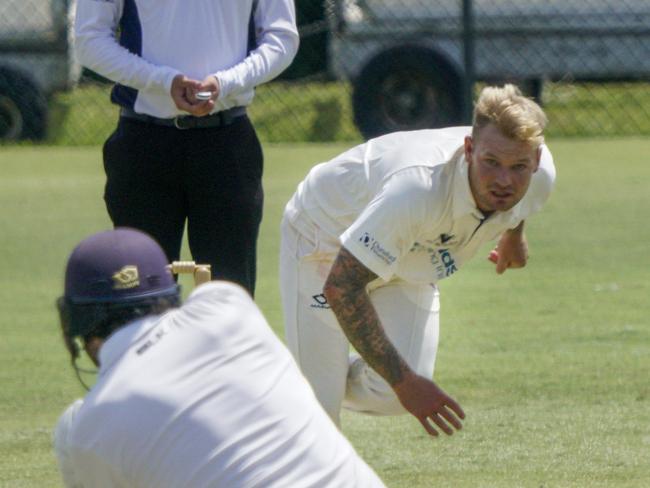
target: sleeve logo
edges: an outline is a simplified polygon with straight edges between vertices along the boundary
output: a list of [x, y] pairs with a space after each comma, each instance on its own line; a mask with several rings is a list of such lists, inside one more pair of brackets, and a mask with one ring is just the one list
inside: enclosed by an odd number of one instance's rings
[[369, 233], [365, 232], [359, 239], [360, 242], [381, 260], [385, 263], [389, 265], [395, 262], [397, 258], [393, 255], [386, 249], [373, 237]]

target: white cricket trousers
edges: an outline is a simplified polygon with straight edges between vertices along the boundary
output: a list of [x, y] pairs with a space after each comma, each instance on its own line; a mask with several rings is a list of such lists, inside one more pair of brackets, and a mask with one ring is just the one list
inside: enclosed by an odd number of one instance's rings
[[[356, 354], [350, 354], [349, 343], [323, 295], [323, 287], [336, 254], [336, 248], [332, 243], [319, 241], [318, 230], [303, 214], [289, 221], [285, 214], [281, 228], [280, 283], [284, 313], [286, 342], [321, 404], [335, 423], [340, 426], [340, 410], [342, 406], [348, 409], [374, 415], [397, 415], [406, 413], [390, 386]], [[411, 368], [425, 378], [432, 378], [434, 369], [439, 333], [439, 293], [434, 285], [416, 285], [400, 282], [392, 282], [369, 290], [369, 295], [388, 337]]]

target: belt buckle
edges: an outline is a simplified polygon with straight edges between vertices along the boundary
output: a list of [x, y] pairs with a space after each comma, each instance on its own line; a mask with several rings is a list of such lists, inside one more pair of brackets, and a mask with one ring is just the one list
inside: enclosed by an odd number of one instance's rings
[[182, 120], [187, 118], [187, 116], [177, 116], [173, 118], [174, 126], [175, 127], [180, 130], [186, 130], [190, 128], [190, 126], [186, 125], [182, 125], [182, 123], [180, 123]]

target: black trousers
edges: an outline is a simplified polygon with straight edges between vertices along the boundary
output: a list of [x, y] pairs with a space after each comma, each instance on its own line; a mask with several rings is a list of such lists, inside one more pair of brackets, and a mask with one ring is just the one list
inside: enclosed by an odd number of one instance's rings
[[170, 261], [179, 259], [184, 228], [187, 221], [189, 247], [194, 260], [198, 263], [212, 265], [213, 278], [229, 280], [241, 284], [253, 295], [256, 277], [256, 246], [263, 205], [262, 173], [263, 169], [263, 157], [261, 147], [254, 129], [247, 116], [238, 117], [231, 125], [221, 127], [183, 130], [121, 118], [117, 128], [103, 146], [104, 166], [107, 178], [104, 197], [109, 215], [115, 227], [133, 227], [148, 233], [160, 243]]

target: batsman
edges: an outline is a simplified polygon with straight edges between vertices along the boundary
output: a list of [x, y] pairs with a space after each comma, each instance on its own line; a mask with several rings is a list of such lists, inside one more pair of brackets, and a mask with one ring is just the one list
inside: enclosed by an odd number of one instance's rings
[[163, 251], [151, 237], [135, 229], [119, 228], [87, 236], [71, 253], [66, 267], [64, 294], [58, 301], [63, 336], [74, 365], [83, 348], [99, 369], [97, 380], [85, 397], [72, 403], [59, 418], [54, 436], [55, 450], [66, 488], [177, 488], [181, 487], [268, 488], [385, 488], [383, 483], [326, 416], [292, 358], [244, 288], [227, 281], [209, 281], [194, 289], [183, 304]]
[[[472, 126], [394, 133], [371, 140], [313, 168], [288, 203], [283, 216], [280, 267], [287, 343], [327, 413], [340, 426], [340, 407], [373, 415], [413, 414], [430, 435], [449, 434], [460, 428], [465, 415], [460, 405], [432, 381], [439, 335], [439, 281], [454, 274], [489, 241], [498, 240], [490, 256], [498, 273], [525, 266], [529, 255], [523, 222], [540, 209], [551, 193], [555, 178], [554, 162], [542, 136], [548, 119], [541, 108], [512, 85], [484, 88], [476, 102]], [[357, 352], [350, 355], [350, 343]]]

